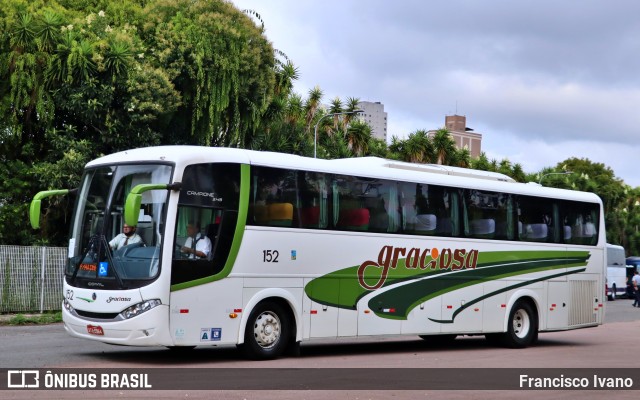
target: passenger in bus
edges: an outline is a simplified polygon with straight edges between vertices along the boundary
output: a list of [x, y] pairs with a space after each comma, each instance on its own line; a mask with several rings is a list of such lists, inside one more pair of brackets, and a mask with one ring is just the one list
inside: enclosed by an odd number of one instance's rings
[[136, 243], [144, 243], [140, 235], [136, 234], [136, 226], [130, 226], [124, 223], [123, 228], [123, 232], [115, 236], [109, 243], [110, 248], [115, 251], [125, 246]]
[[190, 221], [187, 226], [187, 231], [188, 237], [185, 242], [184, 246], [181, 247], [181, 252], [186, 255], [190, 259], [208, 259], [212, 249], [212, 245], [211, 240], [200, 232], [200, 226], [199, 222]]

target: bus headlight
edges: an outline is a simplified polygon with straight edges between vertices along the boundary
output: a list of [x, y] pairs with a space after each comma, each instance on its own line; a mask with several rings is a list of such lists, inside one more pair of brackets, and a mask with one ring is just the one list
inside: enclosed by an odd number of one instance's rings
[[66, 298], [63, 301], [63, 305], [66, 310], [71, 313], [74, 313], [75, 310], [74, 309], [71, 305]]
[[159, 299], [153, 299], [151, 300], [145, 301], [132, 306], [124, 310], [119, 314], [125, 319], [129, 319], [139, 315], [156, 307], [162, 304]]

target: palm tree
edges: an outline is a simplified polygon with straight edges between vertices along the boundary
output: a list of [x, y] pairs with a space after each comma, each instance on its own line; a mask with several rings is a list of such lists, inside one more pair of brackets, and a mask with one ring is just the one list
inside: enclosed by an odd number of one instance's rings
[[489, 169], [488, 167], [487, 171], [495, 172], [498, 172], [498, 161], [495, 159], [491, 159], [489, 163]]
[[430, 163], [434, 158], [434, 146], [426, 130], [417, 130], [410, 134], [403, 147], [402, 157], [405, 161], [417, 163]]
[[513, 165], [511, 176], [513, 178], [517, 181], [520, 182], [526, 182], [526, 175], [521, 164], [517, 163]]
[[45, 10], [37, 26], [38, 31], [37, 35], [39, 38], [39, 44], [42, 51], [50, 52], [55, 49], [60, 39], [61, 26], [63, 22], [61, 16], [50, 10]]
[[359, 109], [358, 105], [360, 102], [359, 98], [352, 97], [348, 97], [346, 106], [344, 108], [344, 112], [350, 112], [353, 114], [345, 114], [343, 120], [343, 128], [349, 125], [353, 119], [357, 119], [358, 116], [359, 115], [353, 112]]
[[465, 147], [457, 151], [454, 158], [455, 158], [455, 162], [452, 165], [465, 168], [469, 168], [471, 164], [471, 157], [469, 149], [465, 145]]
[[305, 110], [304, 103], [301, 96], [296, 93], [292, 93], [289, 97], [287, 103], [285, 113], [285, 122], [288, 124], [294, 124], [304, 120]]
[[512, 166], [511, 162], [507, 159], [506, 158], [499, 162], [498, 172], [510, 176], [512, 171]]
[[335, 97], [332, 101], [331, 99], [330, 106], [328, 112], [332, 114], [337, 113], [343, 112], [342, 100], [338, 97]]
[[472, 160], [471, 164], [471, 168], [479, 170], [488, 171], [490, 170], [490, 163], [488, 158], [485, 152], [481, 152], [478, 158], [474, 160]]
[[377, 157], [386, 158], [390, 158], [389, 149], [385, 140], [372, 137], [369, 143], [368, 149], [365, 155], [369, 155]]
[[[271, 123], [283, 119], [288, 105], [288, 99], [280, 96], [278, 96], [273, 98], [262, 115], [261, 122], [262, 130], [270, 131], [270, 127]], [[251, 148], [251, 139], [245, 144]], [[259, 125], [256, 128], [260, 129]]]
[[281, 67], [276, 70], [275, 79], [276, 77], [276, 84], [274, 90], [274, 94], [277, 96], [288, 96], [291, 92], [293, 88], [293, 82], [299, 78], [299, 71], [298, 67], [294, 66], [291, 61], [287, 60], [286, 63], [278, 62], [276, 63]]
[[[331, 102], [328, 113], [333, 114], [338, 114], [343, 112], [342, 102], [340, 98], [336, 96]], [[339, 123], [341, 115], [334, 115], [333, 118], [334, 123], [333, 130], [337, 130], [340, 128], [344, 128], [344, 123], [341, 127]], [[331, 135], [334, 132], [327, 132]]]
[[451, 164], [452, 159], [456, 153], [456, 148], [455, 141], [451, 137], [449, 132], [446, 128], [442, 128], [437, 131], [433, 137], [433, 145], [435, 149], [436, 157], [436, 163], [441, 165], [444, 164]]
[[317, 86], [313, 87], [309, 92], [308, 98], [305, 104], [305, 114], [306, 112], [305, 121], [305, 127], [307, 132], [310, 133], [313, 126], [313, 122], [316, 116], [317, 111], [319, 107], [323, 94], [322, 90]]
[[404, 159], [403, 155], [404, 151], [405, 142], [404, 140], [400, 140], [397, 136], [393, 135], [390, 143], [388, 147], [388, 157], [392, 159], [402, 160]]
[[359, 107], [360, 99], [355, 97], [348, 97], [346, 102], [345, 111], [347, 111], [351, 112], [356, 110], [360, 108]]
[[346, 138], [349, 149], [353, 151], [355, 155], [363, 155], [369, 151], [369, 143], [372, 139], [372, 131], [370, 126], [365, 122], [356, 120], [348, 126], [346, 133]]
[[327, 136], [323, 143], [326, 154], [324, 158], [332, 159], [343, 158], [349, 158], [353, 157], [353, 153], [349, 147], [347, 142], [342, 132], [338, 131], [336, 134], [331, 137]]

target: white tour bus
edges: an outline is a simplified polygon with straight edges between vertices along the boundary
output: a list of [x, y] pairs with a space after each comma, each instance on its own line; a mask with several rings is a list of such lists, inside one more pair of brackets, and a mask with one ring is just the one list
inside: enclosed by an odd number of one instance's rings
[[622, 246], [608, 244], [606, 245], [607, 251], [607, 267], [606, 280], [609, 291], [608, 298], [613, 301], [619, 296], [626, 295], [627, 285], [627, 273], [625, 251]]
[[[525, 347], [535, 342], [539, 333], [597, 326], [604, 318], [605, 225], [601, 200], [595, 194], [517, 183], [503, 174], [432, 165], [420, 165], [374, 158], [323, 160], [290, 155], [225, 148], [170, 146], [129, 150], [88, 162], [75, 201], [64, 281], [63, 322], [70, 335], [114, 344], [178, 348], [237, 344], [252, 358], [274, 358], [310, 339], [386, 335], [417, 335], [433, 343], [461, 335], [485, 335], [488, 339], [512, 347]], [[143, 241], [112, 250], [109, 244], [125, 224], [135, 225]], [[71, 190], [52, 190], [36, 194], [30, 209], [31, 226], [38, 228], [41, 202], [47, 196], [65, 194]]]

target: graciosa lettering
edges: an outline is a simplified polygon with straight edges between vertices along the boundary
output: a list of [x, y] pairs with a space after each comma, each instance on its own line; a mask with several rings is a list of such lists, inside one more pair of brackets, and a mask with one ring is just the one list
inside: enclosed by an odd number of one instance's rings
[[[390, 269], [396, 269], [398, 266], [398, 261], [404, 257], [404, 265], [406, 269], [411, 270], [421, 269], [422, 270], [450, 270], [454, 271], [464, 269], [475, 269], [478, 261], [478, 250], [452, 249], [446, 248], [441, 251], [435, 248], [429, 249], [412, 248], [408, 250], [403, 247], [395, 247], [387, 245], [382, 247], [378, 255], [377, 261], [368, 260], [362, 263], [357, 270], [358, 281], [361, 287], [367, 290], [376, 290], [383, 286], [388, 276]], [[364, 278], [367, 271], [371, 276], [371, 269], [376, 268], [380, 270], [379, 276], [375, 273], [377, 280], [374, 282], [369, 282]]]

